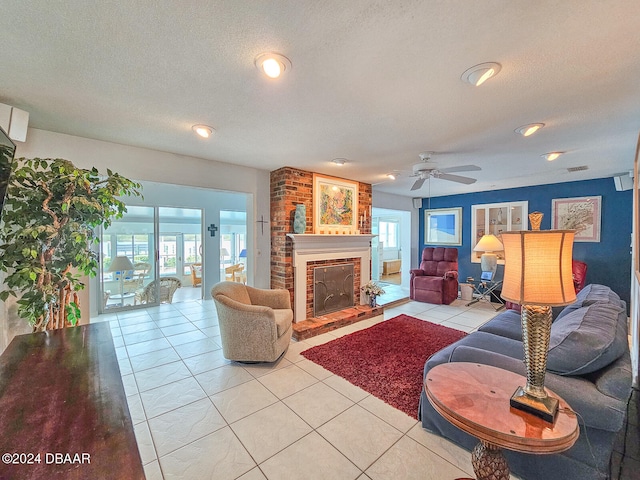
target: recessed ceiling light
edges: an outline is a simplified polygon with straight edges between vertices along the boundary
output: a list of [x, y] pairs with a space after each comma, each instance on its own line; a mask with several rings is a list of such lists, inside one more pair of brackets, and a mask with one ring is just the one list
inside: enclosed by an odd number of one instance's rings
[[548, 152], [550, 153], [543, 154], [542, 157], [546, 159], [548, 161], [553, 161], [560, 157], [564, 152]]
[[268, 77], [272, 79], [278, 78], [284, 73], [292, 68], [291, 61], [286, 57], [280, 54], [272, 52], [262, 53], [256, 57], [254, 63], [259, 70]]
[[475, 86], [480, 86], [488, 79], [498, 74], [501, 69], [501, 64], [493, 62], [476, 65], [466, 70], [461, 77], [462, 80]]
[[514, 130], [515, 132], [524, 136], [527, 137], [535, 133], [540, 129], [546, 125], [543, 123], [532, 123], [534, 124], [529, 124], [521, 126]]
[[193, 125], [192, 130], [198, 135], [203, 138], [208, 138], [212, 135], [215, 130], [211, 127], [206, 125], [200, 124], [196, 124], [198, 125]]
[[332, 160], [333, 163], [339, 166], [342, 166], [348, 161], [344, 158], [336, 158]]
[[387, 173], [387, 178], [391, 179], [389, 180], [394, 180], [396, 179], [396, 175], [393, 173], [389, 173], [388, 175]]

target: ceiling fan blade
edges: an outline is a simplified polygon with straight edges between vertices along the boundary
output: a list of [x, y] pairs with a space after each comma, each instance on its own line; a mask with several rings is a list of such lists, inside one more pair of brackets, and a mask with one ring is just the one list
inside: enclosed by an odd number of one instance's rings
[[482, 169], [481, 168], [475, 165], [464, 165], [460, 166], [456, 166], [442, 169], [439, 169], [440, 172], [445, 173], [463, 172], [470, 171], [479, 171]]
[[440, 179], [441, 179], [469, 185], [474, 183], [478, 180], [468, 177], [448, 174], [446, 173], [441, 173], [436, 177]]
[[411, 188], [411, 191], [417, 190], [421, 188], [425, 180], [425, 178], [421, 178], [423, 177], [417, 179]]

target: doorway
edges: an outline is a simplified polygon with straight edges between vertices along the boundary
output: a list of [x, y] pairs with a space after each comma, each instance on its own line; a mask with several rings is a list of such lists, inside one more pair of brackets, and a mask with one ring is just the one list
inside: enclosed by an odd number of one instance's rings
[[111, 225], [101, 232], [101, 284], [102, 300], [100, 313], [152, 306], [164, 302], [202, 299], [202, 286], [200, 281], [195, 286], [191, 272], [195, 264], [199, 266], [200, 279], [202, 276], [202, 213], [201, 209], [168, 207], [127, 206], [127, 212], [120, 218], [112, 221]]
[[379, 208], [372, 208], [372, 234], [377, 235], [372, 242], [372, 279], [378, 282], [385, 291], [385, 295], [380, 296], [380, 303], [385, 304], [403, 298], [408, 297], [411, 265], [411, 212]]

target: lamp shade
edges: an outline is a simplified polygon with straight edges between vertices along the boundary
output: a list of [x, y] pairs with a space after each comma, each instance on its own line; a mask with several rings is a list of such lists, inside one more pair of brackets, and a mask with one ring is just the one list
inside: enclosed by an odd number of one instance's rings
[[239, 258], [246, 258], [247, 256], [247, 251], [246, 249], [242, 249], [242, 250], [239, 255]]
[[110, 272], [123, 271], [134, 270], [134, 266], [128, 257], [124, 256], [116, 256], [111, 263], [108, 270]]
[[225, 257], [230, 255], [228, 250], [224, 247], [220, 249], [220, 255], [221, 257]]
[[473, 250], [480, 252], [488, 252], [501, 251], [504, 249], [503, 245], [499, 239], [495, 235], [491, 234], [485, 234], [476, 245]]
[[560, 306], [572, 303], [576, 298], [572, 275], [572, 252], [575, 230], [549, 230], [547, 231], [519, 231], [502, 233], [505, 257], [505, 270], [501, 296], [506, 300], [523, 305], [537, 305]]

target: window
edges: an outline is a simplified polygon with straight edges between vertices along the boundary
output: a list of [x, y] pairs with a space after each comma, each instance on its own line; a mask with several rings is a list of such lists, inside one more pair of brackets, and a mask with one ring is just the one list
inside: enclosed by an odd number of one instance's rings
[[183, 234], [183, 250], [184, 260], [183, 275], [190, 275], [190, 265], [194, 263], [201, 263], [201, 258], [200, 254], [201, 248], [201, 234]]
[[380, 220], [379, 225], [379, 240], [383, 242], [384, 248], [391, 248], [398, 249], [398, 235], [399, 223], [396, 221], [386, 221]]

